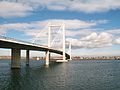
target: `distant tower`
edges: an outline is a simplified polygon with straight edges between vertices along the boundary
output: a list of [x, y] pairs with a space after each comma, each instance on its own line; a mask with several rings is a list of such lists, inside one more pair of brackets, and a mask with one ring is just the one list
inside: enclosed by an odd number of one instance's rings
[[[61, 46], [63, 53], [63, 60], [57, 60], [59, 63], [59, 61], [62, 62], [66, 61], [64, 62], [68, 61], [66, 60], [65, 51], [65, 26], [64, 21], [63, 23], [58, 25], [59, 24], [54, 25], [50, 24], [49, 26], [48, 37], [48, 47], [53, 48], [55, 47], [52, 47], [56, 40], [55, 40], [57, 36], [58, 38], [60, 33], [60, 37], [61, 41], [59, 42], [62, 42], [62, 48]], [[52, 32], [57, 34], [53, 34], [55, 35], [53, 39], [52, 37]], [[55, 31], [55, 32], [52, 31], [56, 30]], [[52, 40], [51, 41], [51, 39], [52, 39]]]
[[72, 60], [72, 56], [71, 47], [71, 41], [69, 41], [69, 47], [68, 51], [69, 49], [70, 60]]

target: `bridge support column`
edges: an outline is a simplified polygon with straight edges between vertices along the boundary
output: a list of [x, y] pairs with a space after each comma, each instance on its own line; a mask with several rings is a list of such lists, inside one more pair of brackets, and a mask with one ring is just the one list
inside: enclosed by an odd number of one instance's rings
[[26, 65], [29, 66], [29, 58], [30, 60], [29, 54], [29, 50], [26, 50]]
[[11, 58], [12, 56], [11, 61], [11, 67], [12, 69], [16, 68], [14, 69], [19, 68], [20, 68], [20, 49], [18, 49], [14, 48], [13, 50], [12, 48], [11, 54]]
[[45, 65], [49, 65], [50, 53], [48, 49], [46, 52], [45, 63]]

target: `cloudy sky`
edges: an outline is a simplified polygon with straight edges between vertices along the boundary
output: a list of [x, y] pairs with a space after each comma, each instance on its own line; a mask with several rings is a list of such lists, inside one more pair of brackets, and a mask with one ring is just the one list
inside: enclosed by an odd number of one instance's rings
[[[120, 0], [0, 0], [0, 35], [3, 35], [9, 37], [15, 38], [21, 40], [32, 42], [34, 39], [36, 44], [37, 43], [43, 43], [47, 40], [45, 32], [47, 31], [47, 25], [50, 21], [53, 24], [59, 24], [63, 22], [65, 23], [66, 35], [66, 41], [71, 41], [72, 45], [72, 54], [75, 55], [120, 55]], [[4, 52], [4, 53], [0, 55], [6, 55], [10, 53], [4, 49], [0, 49], [0, 53]], [[37, 39], [35, 37], [39, 36]]]

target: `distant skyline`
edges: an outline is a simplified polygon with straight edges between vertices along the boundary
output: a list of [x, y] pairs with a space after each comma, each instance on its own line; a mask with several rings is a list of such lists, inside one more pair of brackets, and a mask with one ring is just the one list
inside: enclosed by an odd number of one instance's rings
[[[120, 55], [120, 0], [68, 0], [17, 0], [17, 3], [16, 0], [1, 0], [0, 3], [0, 35], [3, 35], [25, 41], [32, 42], [32, 41], [39, 32], [45, 32], [44, 27], [50, 22], [54, 24], [58, 24], [64, 21], [66, 29], [66, 40], [71, 40], [72, 46], [72, 55]], [[0, 49], [0, 56], [3, 55], [9, 55], [11, 51], [4, 49]], [[42, 43], [47, 39], [43, 37], [46, 36], [42, 33], [41, 33], [40, 38], [41, 43]], [[35, 55], [39, 56], [41, 54], [37, 52], [35, 53], [31, 52], [34, 53], [31, 55], [35, 56]]]

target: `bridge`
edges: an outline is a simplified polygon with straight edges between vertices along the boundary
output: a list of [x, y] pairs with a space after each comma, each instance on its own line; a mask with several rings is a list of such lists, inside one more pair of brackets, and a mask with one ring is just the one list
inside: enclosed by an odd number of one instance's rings
[[13, 38], [9, 38], [4, 36], [0, 36], [0, 48], [6, 48], [11, 49], [11, 68], [20, 68], [20, 56], [21, 56], [20, 54], [21, 50], [26, 50], [26, 65], [29, 65], [29, 56], [30, 58], [29, 53], [30, 50], [43, 51], [46, 53], [45, 60], [45, 64], [48, 65], [49, 65], [50, 55], [50, 53], [54, 53], [58, 54], [63, 55], [63, 60], [58, 60], [55, 62], [65, 62], [69, 61], [66, 59], [70, 59], [70, 55], [69, 54], [65, 52], [65, 31], [64, 27], [65, 26], [60, 26], [60, 28], [62, 27], [62, 33], [63, 31], [62, 35], [62, 39], [63, 43], [62, 50], [59, 50], [51, 47], [51, 42], [50, 44], [51, 40], [50, 42], [51, 38], [51, 27], [55, 27], [51, 25], [49, 25], [48, 34], [48, 45], [43, 45], [37, 44], [33, 42], [33, 43], [28, 42], [19, 40]]

